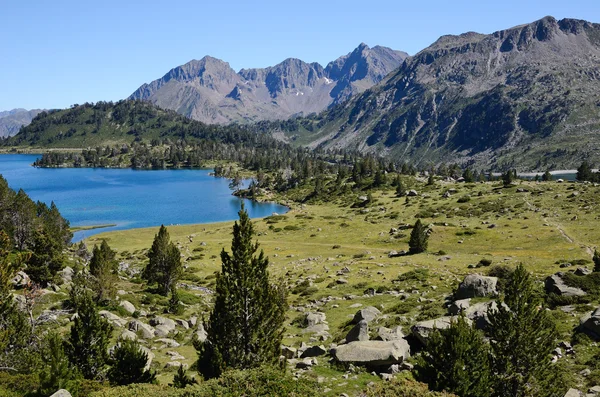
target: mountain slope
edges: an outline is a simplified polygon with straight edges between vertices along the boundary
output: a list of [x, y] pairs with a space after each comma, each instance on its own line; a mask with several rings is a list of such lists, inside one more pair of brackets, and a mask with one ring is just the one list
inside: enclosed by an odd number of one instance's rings
[[407, 56], [405, 53], [378, 46], [371, 48], [362, 44], [351, 53], [332, 62], [325, 68], [317, 63], [307, 63], [297, 59], [290, 58], [273, 67], [241, 70], [238, 74], [225, 62], [208, 56], [173, 69], [160, 79], [143, 85], [128, 98], [146, 100], [194, 119], [209, 123], [247, 122], [265, 120], [287, 119], [291, 116], [304, 115], [322, 111], [332, 104], [339, 103], [379, 82], [387, 74], [398, 67]]
[[0, 138], [13, 136], [17, 134], [22, 126], [28, 125], [34, 117], [43, 111], [39, 109], [29, 110], [19, 108], [8, 111], [0, 111]]
[[506, 168], [517, 166], [525, 168], [570, 167], [580, 164], [582, 160], [600, 161], [600, 36], [600, 25], [580, 20], [566, 19], [558, 21], [550, 16], [539, 21], [486, 35], [471, 32], [458, 36], [444, 36], [430, 46], [404, 62], [400, 68], [370, 90], [327, 112], [315, 120], [320, 128], [288, 135], [315, 146], [330, 148], [357, 148], [364, 152], [383, 153], [422, 164], [442, 161], [475, 164], [481, 168]]

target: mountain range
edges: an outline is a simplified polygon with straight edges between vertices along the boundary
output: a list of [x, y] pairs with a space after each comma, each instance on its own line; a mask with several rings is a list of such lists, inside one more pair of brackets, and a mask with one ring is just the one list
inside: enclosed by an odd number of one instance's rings
[[186, 63], [171, 70], [161, 78], [139, 88], [128, 98], [149, 101], [163, 108], [174, 110], [190, 118], [208, 123], [226, 124], [232, 122], [247, 122], [283, 119], [320, 112], [335, 104], [341, 103], [356, 94], [364, 91], [380, 81], [389, 73], [399, 67], [408, 54], [379, 46], [371, 48], [363, 43], [350, 53], [331, 62], [325, 68], [317, 63], [308, 63], [298, 59], [290, 58], [274, 66], [265, 68], [243, 69], [236, 73], [226, 62], [209, 56]]
[[476, 165], [480, 168], [503, 169], [518, 167], [525, 169], [569, 168], [578, 166], [584, 160], [600, 162], [600, 25], [581, 20], [546, 17], [538, 21], [489, 34], [467, 33], [455, 36], [444, 36], [406, 61], [377, 85], [313, 119], [298, 122], [305, 128], [286, 132], [288, 140], [304, 142], [313, 147], [334, 148], [349, 148], [385, 155], [423, 165], [442, 161]]
[[22, 126], [27, 125], [31, 122], [33, 118], [43, 111], [39, 109], [29, 110], [20, 108], [7, 111], [0, 111], [0, 138], [13, 136], [17, 134]]

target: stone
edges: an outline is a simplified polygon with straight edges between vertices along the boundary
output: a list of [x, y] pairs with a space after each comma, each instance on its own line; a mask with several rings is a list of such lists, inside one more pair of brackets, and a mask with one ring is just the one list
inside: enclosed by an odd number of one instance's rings
[[305, 323], [306, 327], [311, 327], [318, 324], [322, 324], [326, 321], [326, 317], [325, 313], [317, 312], [309, 312], [308, 314], [307, 312], [305, 319]]
[[297, 355], [297, 349], [292, 347], [287, 347], [289, 346], [282, 345], [281, 348], [281, 355], [285, 357], [287, 359], [292, 359], [296, 357]]
[[404, 335], [400, 326], [398, 326], [392, 329], [384, 327], [379, 327], [377, 331], [378, 338], [384, 341], [392, 341], [399, 340], [404, 338]]
[[490, 277], [477, 274], [468, 274], [458, 286], [457, 295], [458, 299], [481, 297], [493, 296], [497, 295], [497, 277]]
[[123, 331], [120, 336], [119, 339], [124, 340], [137, 340], [137, 334], [129, 330], [123, 330]]
[[197, 325], [198, 321], [198, 317], [197, 316], [193, 316], [188, 320], [188, 325], [189, 323], [190, 327], [195, 327]]
[[582, 393], [578, 390], [576, 389], [570, 388], [564, 396], [565, 397], [582, 397]]
[[14, 278], [11, 279], [11, 282], [14, 288], [23, 288], [29, 284], [31, 280], [29, 276], [24, 272], [23, 271], [19, 271]]
[[187, 330], [188, 329], [190, 328], [189, 322], [181, 319], [176, 319], [175, 321], [177, 325]]
[[332, 353], [337, 360], [344, 363], [351, 363], [376, 366], [387, 366], [402, 363], [406, 358], [410, 357], [410, 347], [405, 339], [395, 341], [357, 341], [342, 345], [332, 349]]
[[59, 272], [59, 273], [61, 280], [62, 278], [63, 283], [70, 283], [74, 274], [74, 270], [70, 267], [68, 266], [64, 268]]
[[170, 368], [177, 367], [177, 368], [181, 366], [182, 365], [181, 362], [177, 361], [172, 361], [165, 364], [165, 368]]
[[160, 316], [156, 316], [150, 320], [150, 325], [155, 326], [161, 325], [169, 329], [169, 332], [175, 330], [176, 326], [176, 322], [168, 318]]
[[151, 350], [144, 346], [139, 346], [140, 350], [147, 354], [147, 360], [146, 364], [144, 368], [145, 370], [149, 370], [153, 360], [155, 357], [154, 353]]
[[471, 298], [466, 298], [468, 299], [463, 299], [454, 301], [449, 307], [449, 310], [450, 314], [454, 315], [458, 315], [461, 311], [464, 311], [470, 307], [470, 304]]
[[53, 394], [49, 397], [72, 397], [72, 396], [67, 390], [63, 389], [60, 389]]
[[345, 338], [346, 342], [363, 341], [369, 341], [368, 322], [363, 319], [351, 329], [348, 333]]
[[136, 309], [134, 305], [128, 301], [126, 300], [124, 300], [119, 303], [119, 306], [125, 310], [125, 311], [131, 315], [136, 311]]
[[318, 346], [312, 346], [308, 347], [301, 353], [300, 358], [315, 357], [323, 355], [327, 353], [327, 351], [324, 346], [320, 345]]
[[344, 278], [340, 278], [336, 280], [336, 283], [339, 284], [348, 284], [348, 280], [347, 280]]
[[168, 326], [164, 325], [157, 325], [155, 328], [155, 332], [156, 336], [160, 337], [164, 337], [168, 335], [171, 331], [171, 330]]
[[567, 286], [564, 282], [562, 278], [564, 273], [560, 272], [546, 278], [545, 283], [545, 288], [548, 293], [553, 293], [561, 296], [572, 297], [583, 296], [587, 295], [586, 292], [578, 288], [574, 287]]
[[588, 389], [588, 393], [590, 393], [594, 395], [596, 395], [600, 394], [600, 385], [596, 385]]
[[[494, 301], [489, 301], [487, 302], [481, 302], [474, 305], [468, 308], [465, 312], [465, 317], [470, 320], [472, 320], [474, 324], [477, 329], [485, 330], [490, 324], [488, 317], [489, 313], [497, 309], [497, 303]], [[503, 307], [507, 309], [508, 307], [503, 303]]]
[[156, 333], [153, 327], [138, 320], [134, 319], [129, 322], [128, 327], [129, 330], [138, 333], [144, 339], [149, 339], [154, 338]]
[[413, 197], [418, 196], [418, 192], [415, 190], [410, 190], [407, 192], [407, 196]]
[[592, 273], [592, 272], [590, 269], [582, 267], [576, 268], [575, 275], [580, 276], [586, 276]]
[[370, 306], [365, 308], [358, 311], [355, 315], [353, 319], [353, 323], [357, 324], [361, 321], [364, 320], [368, 323], [372, 321], [378, 317], [381, 313], [378, 309], [372, 306]]
[[581, 319], [580, 326], [581, 330], [587, 334], [597, 339], [600, 339], [600, 307], [593, 312], [585, 316]]
[[299, 369], [306, 369], [311, 367], [314, 365], [316, 365], [316, 362], [314, 358], [304, 358], [304, 359], [298, 362], [297, 361], [296, 368]]
[[123, 327], [127, 324], [126, 320], [123, 319], [117, 315], [114, 314], [106, 310], [102, 310], [98, 312], [98, 314], [105, 319], [114, 326], [117, 327]]
[[204, 343], [207, 339], [208, 334], [207, 334], [202, 323], [198, 323], [198, 327], [196, 332], [195, 333], [195, 337], [202, 343]]
[[317, 325], [310, 326], [305, 328], [302, 333], [307, 334], [328, 334], [329, 326], [326, 324], [315, 324]]
[[[435, 329], [446, 329], [450, 327], [451, 321], [456, 321], [458, 317], [454, 316], [447, 316], [431, 320], [423, 321], [416, 323], [411, 329], [411, 331], [416, 338], [424, 345], [427, 345], [427, 340], [431, 332]], [[470, 324], [471, 320], [467, 319]]]
[[156, 339], [156, 342], [162, 343], [168, 347], [173, 348], [179, 347], [180, 345], [178, 342], [172, 339], [164, 338], [159, 338], [161, 339]]

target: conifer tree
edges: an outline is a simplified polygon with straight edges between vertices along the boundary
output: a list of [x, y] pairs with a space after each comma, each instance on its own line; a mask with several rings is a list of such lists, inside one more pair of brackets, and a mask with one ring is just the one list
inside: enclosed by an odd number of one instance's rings
[[184, 369], [183, 365], [180, 365], [179, 369], [174, 377], [173, 382], [170, 386], [178, 388], [184, 388], [189, 385], [193, 385], [198, 383], [195, 378], [191, 377], [186, 374], [186, 370]]
[[485, 397], [490, 396], [492, 383], [490, 364], [489, 345], [485, 342], [482, 334], [468, 323], [464, 316], [460, 315], [456, 321], [452, 321], [449, 328], [440, 330], [436, 329], [429, 335], [426, 349], [419, 358], [415, 369], [416, 379], [428, 383], [432, 390], [452, 392], [462, 397]]
[[428, 177], [427, 185], [429, 186], [433, 186], [435, 183], [434, 177], [432, 173], [430, 173]]
[[401, 179], [398, 176], [398, 181], [396, 185], [396, 195], [397, 197], [401, 197], [405, 195], [405, 189]]
[[409, 242], [409, 254], [416, 254], [421, 253], [427, 250], [428, 244], [428, 240], [429, 236], [425, 227], [422, 223], [420, 219], [418, 219], [413, 228], [411, 234]]
[[179, 299], [179, 294], [175, 285], [171, 285], [171, 296], [168, 303], [168, 312], [174, 314], [180, 314], [184, 310], [183, 309], [180, 298]]
[[593, 259], [594, 267], [594, 272], [600, 272], [600, 254], [596, 248], [594, 251]]
[[45, 364], [45, 368], [40, 372], [40, 387], [37, 394], [44, 395], [50, 395], [60, 389], [65, 389], [73, 391], [72, 387], [74, 387], [77, 376], [77, 371], [71, 365], [65, 352], [61, 336], [55, 332], [51, 332], [45, 337], [41, 356], [42, 360]]
[[592, 171], [592, 169], [590, 165], [587, 161], [584, 161], [577, 170], [576, 179], [579, 181], [593, 181], [594, 179], [594, 175]]
[[502, 178], [504, 187], [509, 187], [513, 184], [514, 178], [514, 173], [510, 170], [502, 174]]
[[152, 371], [147, 369], [148, 355], [145, 351], [141, 349], [139, 342], [128, 339], [121, 339], [117, 345], [113, 350], [110, 357], [109, 362], [111, 366], [107, 374], [109, 381], [114, 385], [127, 385], [135, 383], [154, 383], [157, 375]]
[[64, 258], [61, 243], [47, 235], [45, 231], [35, 231], [32, 246], [32, 253], [27, 265], [27, 273], [34, 282], [43, 286], [46, 286], [53, 281], [57, 274], [64, 266]]
[[552, 175], [549, 170], [546, 170], [542, 176], [542, 181], [552, 181], [553, 179]]
[[157, 283], [159, 293], [165, 296], [169, 293], [171, 286], [175, 284], [181, 276], [183, 269], [181, 261], [181, 255], [179, 250], [175, 244], [170, 241], [170, 237], [166, 228], [162, 224], [158, 233], [155, 237], [153, 244], [148, 254], [149, 262], [141, 276], [150, 284]]
[[71, 363], [79, 369], [83, 376], [87, 379], [99, 379], [104, 373], [108, 357], [108, 346], [110, 339], [112, 330], [112, 326], [98, 314], [96, 306], [90, 294], [84, 292], [83, 296], [79, 297], [77, 316], [70, 330], [70, 336], [66, 348]]
[[462, 177], [463, 177], [465, 182], [468, 183], [470, 183], [475, 182], [475, 178], [473, 172], [468, 168], [463, 172]]
[[95, 280], [93, 287], [96, 292], [98, 301], [103, 302], [114, 298], [115, 292], [115, 284], [117, 279], [118, 263], [116, 259], [116, 252], [111, 249], [105, 239], [103, 240], [100, 247], [94, 246], [93, 252], [90, 261], [90, 273], [94, 276]]
[[259, 244], [251, 242], [255, 231], [243, 204], [239, 214], [239, 222], [235, 222], [233, 229], [233, 236], [230, 255], [224, 249], [221, 253], [222, 269], [216, 280], [215, 304], [205, 328], [207, 332], [207, 339], [205, 343], [196, 345], [199, 351], [198, 369], [205, 378], [218, 377], [226, 368], [239, 369], [253, 368], [265, 364], [277, 364], [280, 351], [286, 305], [285, 289], [270, 283], [268, 268], [268, 259], [262, 251], [257, 255]]
[[511, 275], [506, 285], [503, 302], [498, 302], [498, 309], [491, 312], [488, 316], [490, 324], [488, 332], [491, 341], [492, 357], [492, 367], [495, 374], [494, 396], [503, 397], [550, 396], [556, 395], [556, 388], [562, 386], [557, 383], [556, 369], [551, 362], [551, 353], [555, 346], [558, 334], [554, 322], [541, 306], [541, 300], [535, 289], [534, 283], [531, 276], [521, 263]]

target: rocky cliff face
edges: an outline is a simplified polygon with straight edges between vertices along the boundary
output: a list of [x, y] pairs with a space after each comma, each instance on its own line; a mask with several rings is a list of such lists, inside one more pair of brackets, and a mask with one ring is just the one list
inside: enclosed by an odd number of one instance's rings
[[362, 43], [357, 49], [331, 63], [325, 69], [317, 63], [307, 63], [297, 59], [288, 59], [272, 67], [256, 69], [242, 69], [238, 74], [225, 62], [211, 57], [195, 60], [173, 69], [160, 79], [143, 85], [131, 95], [130, 99], [148, 100], [164, 108], [171, 109], [194, 119], [210, 123], [247, 122], [265, 120], [285, 119], [291, 116], [304, 115], [321, 111], [335, 103], [339, 103], [372, 86], [401, 64], [408, 54], [378, 46], [371, 49]]
[[38, 109], [32, 110], [28, 110], [19, 108], [8, 111], [0, 111], [0, 138], [13, 136], [17, 134], [22, 126], [29, 125], [34, 117], [42, 111]]
[[419, 163], [446, 161], [474, 162], [481, 167], [505, 168], [522, 165], [528, 168], [563, 167], [577, 165], [584, 159], [600, 160], [600, 36], [600, 25], [580, 20], [546, 18], [539, 21], [486, 35], [474, 33], [442, 37], [432, 45], [405, 61], [400, 68], [370, 90], [331, 110], [317, 120], [322, 127], [303, 140], [312, 139], [312, 146], [357, 148], [365, 152], [385, 153]]

